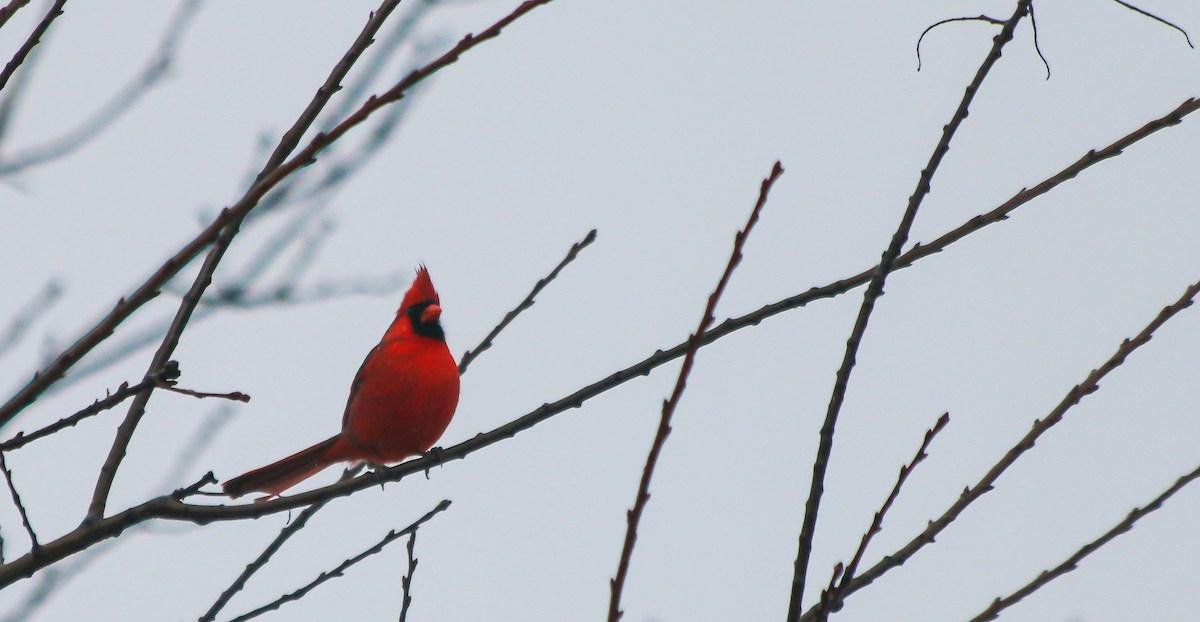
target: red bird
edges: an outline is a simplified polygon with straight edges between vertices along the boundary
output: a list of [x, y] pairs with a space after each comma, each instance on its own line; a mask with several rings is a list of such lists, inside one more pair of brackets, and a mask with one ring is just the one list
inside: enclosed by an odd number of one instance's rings
[[460, 389], [458, 368], [447, 346], [440, 322], [441, 306], [427, 269], [421, 266], [396, 315], [380, 342], [367, 355], [352, 383], [339, 434], [277, 462], [248, 472], [224, 483], [223, 492], [234, 498], [255, 491], [276, 495], [333, 464], [347, 461], [380, 464], [394, 463], [423, 453], [430, 449], [447, 427], [455, 411]]

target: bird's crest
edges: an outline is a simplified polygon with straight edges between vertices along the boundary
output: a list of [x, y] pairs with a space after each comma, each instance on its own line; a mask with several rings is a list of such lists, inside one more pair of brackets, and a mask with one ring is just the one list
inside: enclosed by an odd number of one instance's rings
[[415, 304], [423, 302], [432, 302], [436, 304], [440, 304], [440, 299], [430, 277], [428, 269], [424, 265], [420, 265], [417, 270], [416, 277], [403, 299], [400, 309], [402, 311]]

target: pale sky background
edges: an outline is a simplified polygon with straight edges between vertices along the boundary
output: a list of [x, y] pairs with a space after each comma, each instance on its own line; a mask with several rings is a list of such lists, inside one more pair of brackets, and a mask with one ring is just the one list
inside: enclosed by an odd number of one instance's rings
[[[686, 338], [773, 161], [786, 166], [718, 313], [722, 319], [859, 271], [877, 261], [939, 135], [997, 30], [979, 23], [946, 25], [927, 36], [919, 74], [913, 47], [923, 28], [942, 18], [983, 13], [1007, 19], [1014, 2], [555, 2], [532, 13], [428, 82], [391, 141], [318, 216], [336, 227], [304, 282], [390, 275], [426, 262], [441, 293], [450, 348], [457, 354], [474, 344], [593, 226], [600, 237], [470, 369], [446, 446], [501, 424]], [[842, 414], [810, 574], [810, 603], [837, 560], [845, 560], [927, 427], [945, 410], [953, 415], [867, 553], [868, 564], [906, 542], [1114, 350], [1199, 277], [1200, 118], [1194, 115], [1018, 210], [1013, 216], [893, 276], [872, 320]], [[39, 366], [45, 348], [71, 341], [242, 191], [248, 169], [261, 167], [260, 137], [289, 127], [378, 2], [205, 2], [182, 42], [170, 77], [85, 150], [0, 182], [1, 319], [11, 317], [51, 278], [63, 283], [65, 296], [0, 363], [5, 398]], [[595, 620], [603, 617], [634, 491], [677, 361], [508, 440], [430, 473], [330, 503], [224, 610], [224, 620], [292, 590], [448, 498], [455, 504], [421, 530], [410, 620]], [[862, 290], [775, 317], [702, 350], [656, 474], [624, 599], [627, 621], [782, 620], [820, 420]], [[836, 620], [963, 620], [1057, 563], [1199, 464], [1195, 384], [1200, 364], [1200, 310], [1175, 317], [930, 547], [849, 601]], [[1200, 56], [1179, 33], [1103, 0], [1038, 3], [1040, 42], [1054, 72], [1047, 82], [1026, 20], [980, 92], [917, 218], [911, 241], [927, 241], [1200, 93]], [[251, 393], [189, 472], [164, 485], [167, 469], [218, 405], [158, 391], [117, 478], [109, 508], [118, 510], [213, 471], [223, 480], [335, 433], [352, 376], [395, 312], [398, 294], [220, 313], [191, 326], [176, 353], [187, 388]], [[44, 605], [31, 619], [195, 620], [288, 520], [278, 516], [202, 527], [170, 523], [127, 535]], [[1195, 620], [1200, 489], [1190, 488], [1068, 575], [1005, 614], [1004, 620]], [[156, 45], [177, 3], [73, 1], [55, 24], [1, 154], [11, 154], [70, 128], [138, 71]], [[124, 407], [7, 456], [40, 537], [47, 541], [77, 526]], [[392, 620], [399, 614], [404, 542], [262, 620]], [[37, 402], [0, 434], [35, 429], [142, 375], [153, 351], [148, 347]], [[418, 32], [438, 50], [513, 9], [516, 0], [483, 0], [435, 9]], [[239, 235], [215, 282], [231, 279], [269, 236], [292, 218], [280, 211]], [[1200, 3], [1146, 0], [1141, 6], [1173, 19], [1200, 41]], [[40, 2], [23, 10], [0, 34], [6, 60], [44, 12]], [[143, 309], [113, 342], [172, 314], [179, 300], [168, 293]], [[0, 522], [9, 558], [28, 545], [5, 491]], [[0, 592], [0, 616], [14, 612], [39, 583], [35, 577]], [[403, 46], [374, 92], [384, 90], [415, 53]], [[301, 490], [337, 477], [332, 469]]]

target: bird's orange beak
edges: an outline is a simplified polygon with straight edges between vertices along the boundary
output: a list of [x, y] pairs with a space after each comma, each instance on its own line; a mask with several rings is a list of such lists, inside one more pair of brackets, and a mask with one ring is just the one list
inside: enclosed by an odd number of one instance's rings
[[438, 320], [442, 311], [441, 307], [437, 304], [431, 304], [423, 310], [420, 317], [420, 321], [423, 323], [434, 322]]

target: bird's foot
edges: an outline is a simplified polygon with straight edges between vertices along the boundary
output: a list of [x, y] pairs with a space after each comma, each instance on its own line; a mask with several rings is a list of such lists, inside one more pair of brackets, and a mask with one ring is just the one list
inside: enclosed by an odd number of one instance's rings
[[421, 457], [429, 461], [424, 469], [424, 473], [427, 480], [429, 479], [429, 472], [433, 465], [441, 466], [443, 463], [443, 457], [444, 449], [439, 446], [435, 446], [426, 451]]

